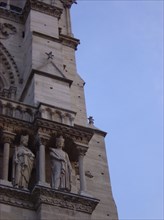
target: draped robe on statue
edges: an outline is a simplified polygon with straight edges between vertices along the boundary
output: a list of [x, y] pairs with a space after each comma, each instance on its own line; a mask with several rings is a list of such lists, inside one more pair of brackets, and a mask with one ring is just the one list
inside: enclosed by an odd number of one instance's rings
[[15, 187], [22, 188], [28, 188], [29, 181], [31, 174], [31, 173], [33, 166], [34, 158], [34, 154], [27, 148], [21, 145], [17, 147], [16, 146], [15, 153], [13, 159], [13, 184]]
[[52, 173], [52, 183], [51, 181], [52, 188], [57, 189], [59, 189], [69, 191], [71, 190], [71, 171], [72, 169], [71, 164], [69, 160], [68, 154], [66, 152], [59, 148], [50, 148], [51, 165]]

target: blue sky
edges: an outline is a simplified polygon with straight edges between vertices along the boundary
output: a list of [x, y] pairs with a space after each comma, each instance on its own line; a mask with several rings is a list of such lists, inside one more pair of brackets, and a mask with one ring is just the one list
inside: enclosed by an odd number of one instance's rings
[[111, 179], [114, 198], [117, 205], [120, 220], [160, 220], [164, 219], [163, 212], [164, 203], [163, 202], [164, 189], [163, 174], [164, 173], [163, 152], [163, 58], [164, 25], [163, 22], [164, 17], [163, 12], [164, 6], [164, 2], [159, 0], [150, 1], [138, 0], [121, 1], [101, 0], [77, 0], [78, 4], [73, 6], [71, 10], [72, 24], [73, 33], [75, 37], [80, 39], [81, 42], [76, 53], [77, 70], [86, 83], [85, 87], [86, 103], [88, 116], [93, 116], [95, 120], [95, 126], [108, 133], [105, 139]]

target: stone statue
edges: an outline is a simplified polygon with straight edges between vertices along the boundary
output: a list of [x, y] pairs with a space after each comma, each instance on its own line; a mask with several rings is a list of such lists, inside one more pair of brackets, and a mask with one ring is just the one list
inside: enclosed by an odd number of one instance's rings
[[29, 137], [28, 135], [24, 136], [23, 135], [21, 136], [20, 145], [18, 146], [16, 146], [15, 151], [13, 158], [13, 171], [12, 169], [13, 184], [15, 187], [20, 188], [26, 189], [28, 188], [29, 180], [31, 175], [32, 167], [33, 169], [34, 157], [35, 157], [31, 150], [27, 148], [28, 144]]
[[72, 167], [67, 153], [61, 149], [64, 147], [64, 139], [61, 135], [59, 138], [56, 138], [56, 148], [50, 148], [51, 167], [52, 175], [51, 180], [51, 184], [52, 188], [67, 191], [71, 191], [71, 175]]

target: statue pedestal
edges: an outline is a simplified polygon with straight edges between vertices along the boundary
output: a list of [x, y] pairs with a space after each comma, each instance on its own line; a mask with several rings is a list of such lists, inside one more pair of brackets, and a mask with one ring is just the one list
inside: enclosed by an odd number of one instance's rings
[[0, 185], [3, 185], [12, 187], [12, 183], [6, 180], [4, 180], [0, 179]]
[[35, 185], [40, 186], [51, 188], [50, 184], [45, 182], [38, 181], [39, 182]]
[[84, 191], [80, 191], [79, 194], [79, 195], [87, 197], [94, 198], [93, 196]]

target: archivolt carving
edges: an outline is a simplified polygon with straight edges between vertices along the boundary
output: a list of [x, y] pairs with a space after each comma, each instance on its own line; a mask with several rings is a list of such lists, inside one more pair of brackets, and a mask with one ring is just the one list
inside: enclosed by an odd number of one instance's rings
[[17, 32], [16, 28], [12, 25], [8, 23], [0, 23], [0, 39], [6, 39], [10, 37], [10, 36], [15, 34]]
[[17, 86], [20, 81], [20, 76], [18, 68], [14, 60], [14, 59], [9, 52], [0, 41], [0, 74], [1, 88], [3, 85], [3, 88], [7, 89], [12, 86]]

